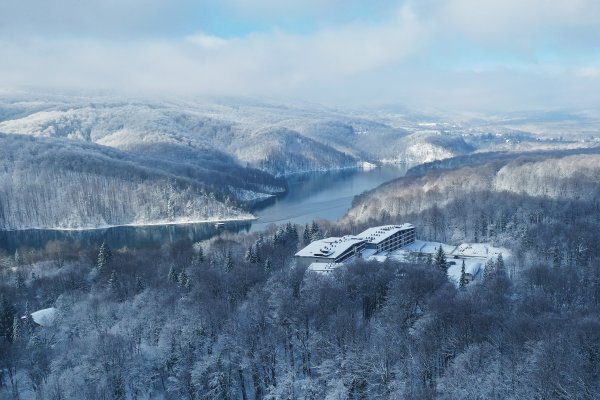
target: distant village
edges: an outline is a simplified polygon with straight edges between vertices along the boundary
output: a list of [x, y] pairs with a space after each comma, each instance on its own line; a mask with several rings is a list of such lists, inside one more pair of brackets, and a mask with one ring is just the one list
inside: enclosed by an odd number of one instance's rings
[[481, 243], [466, 243], [454, 246], [438, 242], [423, 241], [416, 238], [416, 230], [413, 224], [406, 223], [401, 225], [389, 225], [372, 227], [356, 235], [348, 235], [341, 237], [330, 237], [314, 241], [299, 251], [295, 255], [298, 264], [306, 266], [308, 271], [312, 271], [316, 273], [328, 274], [345, 265], [359, 260], [385, 262], [387, 259], [404, 262], [416, 262], [420, 261], [431, 262], [434, 257], [443, 257], [446, 264], [449, 278], [458, 285], [463, 280], [464, 284], [480, 280], [487, 264], [500, 258], [506, 260], [510, 255], [509, 249], [496, 247]]

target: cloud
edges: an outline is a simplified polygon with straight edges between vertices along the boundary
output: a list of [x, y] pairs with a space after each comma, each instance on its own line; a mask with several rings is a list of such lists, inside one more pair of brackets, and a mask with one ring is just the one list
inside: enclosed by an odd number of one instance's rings
[[90, 0], [86, 3], [70, 0], [16, 2], [9, 0], [0, 4], [0, 86], [38, 88], [57, 90], [103, 90], [142, 94], [298, 97], [319, 101], [352, 104], [386, 102], [467, 108], [478, 107], [528, 108], [569, 104], [588, 106], [599, 100], [600, 84], [596, 78], [599, 67], [600, 3], [590, 0], [505, 0], [501, 1], [445, 0], [385, 2], [374, 18], [367, 16], [341, 21], [330, 16], [345, 7], [359, 7], [355, 0], [343, 4], [340, 0], [290, 2], [291, 10], [320, 19], [319, 27], [300, 33], [277, 26], [238, 36], [220, 36], [202, 26], [202, 22], [218, 9], [221, 23], [231, 23], [222, 12], [223, 7], [239, 17], [251, 13], [250, 21], [259, 17], [263, 9], [274, 15], [285, 13], [273, 0], [226, 0], [216, 7], [213, 0], [193, 1], [139, 0]]
[[184, 40], [174, 39], [110, 42], [87, 39], [52, 41], [27, 39], [0, 45], [8, 61], [1, 67], [5, 73], [0, 80], [32, 85], [69, 86], [83, 86], [128, 87], [132, 90], [169, 90], [174, 92], [225, 93], [241, 92], [263, 94], [282, 94], [299, 86], [319, 83], [324, 80], [339, 80], [401, 59], [414, 51], [424, 34], [409, 10], [405, 9], [390, 23], [383, 25], [353, 24], [333, 29], [324, 29], [309, 35], [294, 35], [279, 31], [251, 35], [242, 38], [226, 39], [203, 33], [187, 36]]

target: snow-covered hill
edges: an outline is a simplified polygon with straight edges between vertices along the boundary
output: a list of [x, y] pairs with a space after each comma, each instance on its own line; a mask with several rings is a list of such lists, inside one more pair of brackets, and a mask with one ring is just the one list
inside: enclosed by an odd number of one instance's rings
[[228, 191], [220, 191], [193, 176], [175, 175], [180, 166], [131, 154], [101, 146], [63, 139], [54, 139], [0, 134], [0, 229], [57, 228], [65, 229], [164, 223], [173, 223], [252, 218], [252, 215], [242, 210]]
[[544, 158], [540, 156], [519, 156], [474, 165], [462, 166], [455, 169], [433, 170], [421, 175], [407, 176], [381, 186], [356, 198], [345, 218], [356, 223], [366, 222], [372, 219], [380, 218], [384, 215], [397, 216], [423, 212], [434, 207], [443, 207], [452, 202], [467, 198], [472, 194], [506, 192], [528, 197], [591, 201], [600, 196], [600, 154], [587, 154], [559, 156], [555, 154]]

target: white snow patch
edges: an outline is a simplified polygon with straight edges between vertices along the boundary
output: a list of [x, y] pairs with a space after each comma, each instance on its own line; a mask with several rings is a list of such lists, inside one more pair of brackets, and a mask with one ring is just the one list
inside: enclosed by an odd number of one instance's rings
[[49, 307], [51, 308], [42, 309], [34, 312], [30, 315], [35, 323], [43, 327], [52, 326], [56, 319], [57, 309], [53, 307]]

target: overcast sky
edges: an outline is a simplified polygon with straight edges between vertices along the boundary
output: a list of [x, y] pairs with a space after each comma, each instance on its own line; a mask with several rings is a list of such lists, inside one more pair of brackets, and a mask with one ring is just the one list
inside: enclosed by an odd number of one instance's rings
[[305, 0], [0, 0], [0, 87], [8, 89], [89, 90], [146, 95], [242, 96], [301, 99], [333, 105], [372, 105], [392, 103], [414, 107], [429, 106], [449, 109], [503, 111], [522, 109], [566, 108], [597, 108], [600, 104], [600, 0], [407, 0], [403, 1]]

